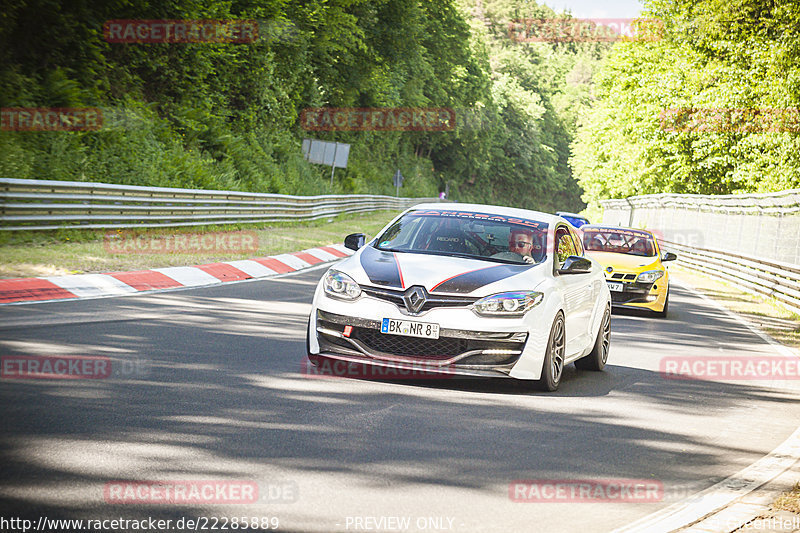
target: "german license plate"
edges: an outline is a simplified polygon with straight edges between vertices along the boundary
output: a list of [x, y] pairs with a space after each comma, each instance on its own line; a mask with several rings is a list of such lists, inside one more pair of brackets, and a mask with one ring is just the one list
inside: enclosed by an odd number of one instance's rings
[[435, 339], [439, 338], [439, 324], [417, 322], [383, 318], [381, 328], [381, 333], [386, 334], [410, 336]]
[[609, 290], [613, 292], [623, 292], [623, 283], [619, 282], [614, 282], [608, 281], [610, 282], [607, 282]]

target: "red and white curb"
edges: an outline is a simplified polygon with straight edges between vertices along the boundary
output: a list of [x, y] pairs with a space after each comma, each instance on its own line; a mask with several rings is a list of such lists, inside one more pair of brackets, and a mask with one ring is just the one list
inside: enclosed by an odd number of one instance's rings
[[227, 282], [263, 278], [293, 272], [349, 256], [354, 252], [341, 245], [337, 244], [309, 249], [294, 253], [258, 258], [193, 266], [170, 267], [128, 272], [117, 272], [102, 274], [86, 274], [30, 278], [0, 279], [0, 305], [61, 300], [106, 297], [177, 288], [208, 286]]

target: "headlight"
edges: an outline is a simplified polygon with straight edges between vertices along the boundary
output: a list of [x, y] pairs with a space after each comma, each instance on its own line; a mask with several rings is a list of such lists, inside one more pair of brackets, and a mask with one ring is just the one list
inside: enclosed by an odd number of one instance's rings
[[323, 285], [326, 295], [331, 297], [348, 300], [354, 300], [360, 296], [361, 290], [358, 284], [349, 276], [337, 270], [331, 269], [324, 275]]
[[641, 282], [650, 283], [654, 282], [663, 276], [664, 272], [659, 270], [650, 271], [639, 274], [637, 278], [637, 282]]
[[478, 314], [482, 316], [499, 317], [520, 317], [543, 300], [543, 293], [532, 291], [517, 291], [497, 294], [485, 297], [473, 304], [473, 310]]

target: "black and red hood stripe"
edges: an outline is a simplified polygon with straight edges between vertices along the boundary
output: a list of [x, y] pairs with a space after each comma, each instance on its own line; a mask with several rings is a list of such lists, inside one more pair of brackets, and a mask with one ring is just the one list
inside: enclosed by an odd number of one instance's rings
[[[445, 278], [431, 287], [429, 292], [468, 294], [484, 286], [521, 273], [533, 267], [534, 265], [522, 265], [501, 264], [468, 271]], [[360, 259], [362, 267], [371, 283], [387, 287], [405, 289], [407, 280], [403, 280], [403, 274], [395, 253], [378, 250], [368, 245], [361, 254]]]
[[378, 250], [372, 246], [368, 246], [363, 249], [360, 257], [360, 261], [363, 268], [371, 282], [377, 285], [399, 288], [405, 288], [404, 286], [399, 264], [394, 253]]

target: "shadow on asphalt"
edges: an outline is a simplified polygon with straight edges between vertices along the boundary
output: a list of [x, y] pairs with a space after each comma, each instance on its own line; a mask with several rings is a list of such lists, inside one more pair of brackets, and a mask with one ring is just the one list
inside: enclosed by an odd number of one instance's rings
[[[310, 295], [288, 284], [260, 283], [146, 297], [63, 304], [47, 309], [29, 309], [27, 313], [69, 313], [72, 309], [108, 315], [108, 321], [4, 332], [4, 355], [50, 354], [47, 347], [60, 346], [85, 355], [106, 355], [117, 361], [144, 361], [139, 373], [108, 380], [4, 380], [0, 389], [4, 414], [0, 420], [3, 461], [1, 511], [4, 516], [86, 517], [103, 506], [102, 487], [109, 480], [136, 479], [136, 473], [124, 466], [153, 459], [151, 446], [167, 446], [182, 458], [195, 456], [276, 465], [295, 471], [356, 473], [382, 483], [418, 483], [495, 491], [498, 479], [559, 478], [567, 472], [578, 478], [608, 477], [637, 478], [654, 464], [669, 465], [667, 482], [679, 484], [696, 478], [696, 468], [715, 464], [721, 455], [755, 453], [744, 445], [688, 437], [678, 426], [671, 432], [602, 414], [602, 402], [585, 411], [553, 412], [553, 399], [607, 398], [624, 394], [633, 399], [632, 405], [654, 404], [679, 412], [713, 406], [713, 410], [733, 409], [746, 402], [786, 402], [795, 401], [772, 389], [745, 384], [665, 380], [655, 371], [615, 363], [614, 349], [641, 350], [643, 363], [665, 355], [707, 349], [710, 343], [753, 345], [762, 342], [728, 317], [677, 287], [673, 289], [670, 317], [665, 321], [626, 311], [612, 315], [612, 353], [606, 372], [579, 372], [570, 364], [557, 393], [532, 392], [525, 383], [508, 380], [422, 380], [376, 383], [371, 381], [309, 379], [299, 373], [305, 357], [304, 332]], [[141, 447], [130, 456], [118, 457], [119, 464], [98, 464], [96, 469], [73, 467], [68, 456], [43, 459], [35, 446], [58, 439], [89, 443], [107, 451], [131, 442]], [[55, 504], [36, 495], [72, 482], [97, 487], [97, 500], [91, 504]], [[249, 478], [249, 470], [221, 472], [196, 460], [191, 478]], [[198, 510], [160, 507], [146, 508], [150, 516], [173, 519]], [[161, 480], [187, 477], [166, 455], [159, 464]], [[387, 463], [426, 465], [413, 473], [373, 468]], [[116, 317], [145, 309], [158, 316], [134, 323]], [[140, 510], [115, 505], [114, 513], [122, 517], [141, 516]], [[279, 308], [264, 306], [266, 302], [287, 302]], [[674, 451], [692, 448], [691, 456]]]

